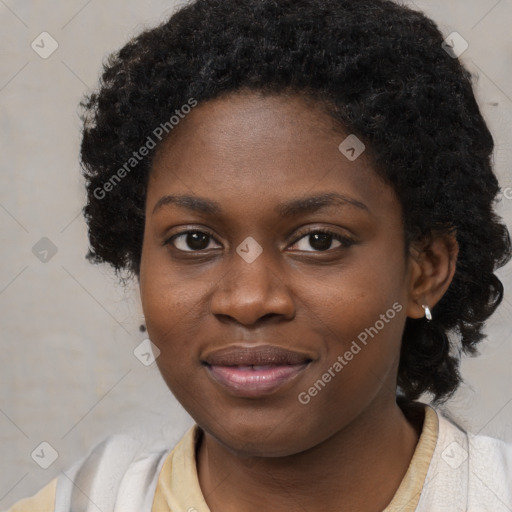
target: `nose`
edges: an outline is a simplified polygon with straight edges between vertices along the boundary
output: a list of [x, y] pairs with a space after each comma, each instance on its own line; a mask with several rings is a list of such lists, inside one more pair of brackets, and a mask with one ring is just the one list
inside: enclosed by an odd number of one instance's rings
[[246, 326], [252, 325], [265, 320], [272, 319], [276, 321], [289, 320], [295, 316], [295, 303], [290, 290], [286, 284], [282, 271], [280, 272], [278, 266], [269, 261], [270, 257], [263, 252], [256, 260], [249, 263], [242, 258], [235, 252], [231, 258], [229, 270], [217, 285], [211, 299], [211, 312], [222, 321], [231, 320]]

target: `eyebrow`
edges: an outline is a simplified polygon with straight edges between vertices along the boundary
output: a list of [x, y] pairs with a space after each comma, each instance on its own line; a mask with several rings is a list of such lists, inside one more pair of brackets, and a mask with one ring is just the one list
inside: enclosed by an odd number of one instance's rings
[[[324, 208], [332, 206], [352, 206], [365, 211], [369, 213], [369, 208], [362, 202], [338, 193], [324, 193], [319, 195], [297, 198], [280, 204], [276, 207], [276, 211], [280, 216], [284, 218], [306, 213], [312, 213]], [[159, 199], [153, 209], [152, 216], [158, 210], [164, 206], [173, 204], [180, 207], [201, 213], [213, 215], [222, 213], [222, 208], [219, 203], [209, 199], [188, 195], [166, 195]]]

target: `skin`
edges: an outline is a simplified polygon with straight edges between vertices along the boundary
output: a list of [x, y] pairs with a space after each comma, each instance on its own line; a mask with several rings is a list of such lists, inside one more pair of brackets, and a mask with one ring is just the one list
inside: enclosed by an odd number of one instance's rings
[[[145, 231], [140, 272], [140, 293], [149, 336], [162, 353], [156, 361], [168, 387], [205, 432], [197, 454], [199, 483], [211, 512], [293, 511], [381, 511], [390, 502], [406, 472], [417, 443], [422, 422], [412, 422], [396, 404], [395, 397], [401, 335], [407, 317], [424, 317], [423, 304], [436, 305], [448, 287], [455, 269], [457, 246], [452, 236], [437, 236], [428, 247], [413, 247], [406, 257], [401, 208], [392, 188], [376, 175], [365, 153], [351, 162], [337, 148], [347, 135], [321, 107], [298, 96], [265, 96], [241, 91], [197, 106], [160, 147], [153, 163], [147, 190]], [[200, 358], [208, 351], [232, 345], [247, 346], [270, 344], [307, 353], [313, 360], [298, 377], [270, 396], [249, 399], [234, 396], [209, 378]], [[308, 404], [299, 403], [298, 394], [308, 390], [350, 347], [359, 334], [374, 324], [395, 302], [403, 307]], [[364, 208], [345, 203], [281, 218], [276, 208], [281, 202], [322, 193], [337, 193], [364, 204]], [[221, 213], [199, 212], [170, 203], [154, 209], [161, 198], [168, 195], [190, 195], [219, 202]], [[242, 259], [235, 249], [250, 235], [264, 250], [251, 264]], [[323, 227], [351, 240], [349, 245], [328, 237], [323, 251], [310, 235]], [[189, 231], [206, 231], [202, 246], [187, 244], [187, 235], [169, 243], [170, 236]]]

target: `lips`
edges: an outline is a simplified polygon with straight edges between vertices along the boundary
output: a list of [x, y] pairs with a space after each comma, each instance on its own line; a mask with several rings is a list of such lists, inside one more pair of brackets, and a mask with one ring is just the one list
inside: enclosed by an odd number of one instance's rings
[[204, 358], [204, 362], [211, 366], [262, 366], [291, 365], [302, 364], [311, 360], [311, 357], [304, 353], [291, 351], [280, 347], [268, 345], [263, 345], [252, 347], [238, 347], [234, 346], [210, 352]]
[[245, 347], [233, 346], [207, 353], [201, 361], [206, 368], [209, 376], [231, 394], [240, 397], [254, 398], [275, 393], [300, 375], [313, 359], [309, 354], [287, 350], [280, 347], [268, 345], [261, 345], [253, 347]]

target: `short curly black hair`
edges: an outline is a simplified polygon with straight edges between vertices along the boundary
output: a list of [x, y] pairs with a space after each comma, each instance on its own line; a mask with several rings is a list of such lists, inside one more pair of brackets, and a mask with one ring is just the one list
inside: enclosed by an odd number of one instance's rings
[[110, 263], [119, 274], [139, 275], [144, 225], [146, 186], [155, 151], [135, 162], [133, 152], [146, 145], [153, 132], [192, 99], [201, 102], [244, 89], [272, 94], [298, 93], [323, 104], [345, 129], [364, 141], [377, 173], [392, 186], [402, 206], [406, 244], [427, 239], [435, 233], [456, 233], [459, 249], [456, 271], [449, 289], [433, 310], [434, 321], [407, 318], [403, 335], [398, 377], [398, 400], [413, 400], [428, 392], [438, 404], [451, 396], [461, 382], [459, 367], [461, 353], [476, 355], [476, 346], [484, 337], [484, 323], [503, 299], [503, 285], [493, 272], [511, 258], [510, 234], [493, 209], [500, 188], [492, 168], [493, 141], [473, 94], [471, 73], [442, 46], [443, 36], [433, 21], [421, 13], [388, 0], [197, 0], [181, 8], [163, 24], [145, 31], [107, 59], [98, 90], [82, 100], [84, 129], [81, 149], [82, 169], [87, 182], [88, 202], [83, 211], [89, 228], [89, 261]]

